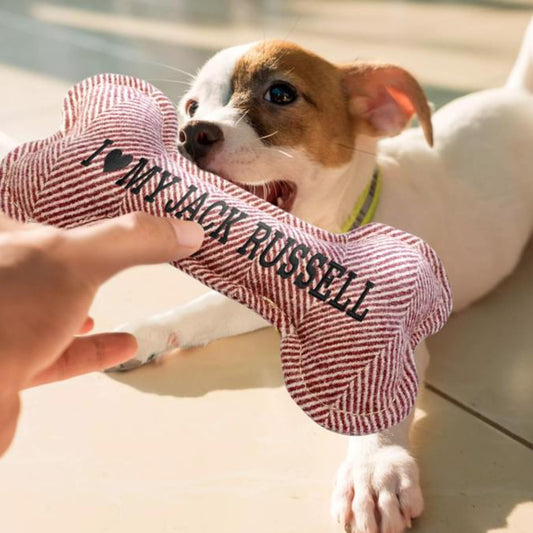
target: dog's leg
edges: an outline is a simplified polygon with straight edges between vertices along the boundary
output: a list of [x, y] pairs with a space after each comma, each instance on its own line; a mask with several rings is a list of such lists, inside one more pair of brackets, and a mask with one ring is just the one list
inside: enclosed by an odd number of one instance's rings
[[[350, 533], [402, 533], [411, 523], [411, 519], [420, 515], [423, 509], [423, 498], [419, 483], [419, 474], [416, 462], [409, 452], [409, 431], [414, 416], [413, 412], [408, 418], [396, 426], [378, 434], [350, 438], [347, 457], [338, 471], [331, 503], [331, 510], [334, 518]], [[416, 366], [420, 382], [422, 382], [429, 356], [424, 342], [415, 351]]]
[[233, 336], [269, 326], [270, 324], [252, 310], [214, 291], [211, 291], [189, 303], [143, 320], [122, 325], [115, 331], [126, 331], [135, 335], [139, 346], [138, 352], [135, 358], [109, 370], [129, 370], [151, 361], [158, 356], [174, 348], [179, 347], [183, 348], [204, 345], [219, 338]]

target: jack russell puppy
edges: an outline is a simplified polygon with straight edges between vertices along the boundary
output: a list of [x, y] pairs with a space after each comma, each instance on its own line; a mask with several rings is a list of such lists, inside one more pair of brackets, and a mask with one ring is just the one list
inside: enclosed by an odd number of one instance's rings
[[[367, 61], [338, 66], [292, 43], [274, 39], [221, 50], [202, 67], [178, 107], [182, 118], [179, 142], [180, 152], [201, 167], [234, 182], [312, 224], [334, 232], [346, 231], [371, 218], [419, 236], [436, 249], [448, 272], [457, 312], [486, 294], [514, 270], [533, 229], [533, 24], [529, 28], [515, 67], [504, 87], [472, 94], [448, 104], [432, 117], [423, 91], [411, 74], [395, 65]], [[408, 449], [412, 415], [397, 426], [380, 434], [350, 438], [348, 455], [338, 471], [331, 506], [334, 517], [348, 531], [360, 533], [401, 533], [424, 509], [417, 464]], [[172, 348], [200, 345], [224, 337], [247, 332], [270, 325], [250, 310], [212, 291], [187, 305], [119, 329], [134, 332], [141, 346], [136, 360], [125, 364], [121, 369], [135, 367]], [[424, 343], [416, 351], [417, 374], [422, 381], [429, 356]], [[403, 131], [416, 113], [421, 127]]]

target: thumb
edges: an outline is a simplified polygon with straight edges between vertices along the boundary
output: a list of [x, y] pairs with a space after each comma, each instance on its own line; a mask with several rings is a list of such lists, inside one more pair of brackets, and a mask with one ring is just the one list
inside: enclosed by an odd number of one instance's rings
[[160, 263], [179, 260], [192, 254], [200, 248], [204, 235], [203, 228], [195, 222], [183, 221], [173, 218], [152, 216], [140, 211], [89, 226], [68, 230], [64, 250], [69, 260], [73, 261], [84, 271], [102, 282], [122, 270], [135, 265]]

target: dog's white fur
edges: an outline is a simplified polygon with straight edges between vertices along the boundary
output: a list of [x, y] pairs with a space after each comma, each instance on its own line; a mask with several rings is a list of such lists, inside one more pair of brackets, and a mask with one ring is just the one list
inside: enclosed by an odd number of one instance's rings
[[[237, 182], [255, 176], [255, 182], [267, 182], [268, 176], [287, 175], [298, 185], [298, 194], [292, 210], [295, 215], [332, 231], [339, 229], [359, 194], [370, 179], [377, 159], [383, 174], [383, 193], [374, 219], [420, 236], [435, 248], [443, 261], [452, 285], [455, 311], [460, 310], [487, 293], [514, 269], [531, 234], [533, 223], [533, 72], [533, 25], [529, 26], [521, 52], [505, 87], [481, 92], [458, 99], [440, 110], [433, 117], [435, 146], [429, 149], [420, 129], [411, 129], [394, 138], [378, 141], [360, 136], [352, 160], [340, 169], [326, 169], [315, 163], [301, 150], [281, 147], [263, 147], [254, 131], [228, 103], [230, 89], [228, 83], [234, 63], [248, 47], [233, 48], [220, 52], [201, 69], [190, 90], [201, 103], [195, 118], [216, 122], [224, 131], [226, 145], [212, 162], [212, 170], [220, 169]], [[332, 500], [332, 511], [336, 519], [355, 533], [400, 533], [422, 512], [423, 500], [419, 485], [417, 465], [409, 452], [409, 432], [412, 416], [396, 427], [377, 435], [351, 438], [347, 457], [339, 470]], [[136, 324], [129, 324], [121, 328], [136, 333], [140, 346], [138, 360], [143, 363], [151, 354], [163, 352], [174, 346], [177, 338], [181, 347], [203, 344], [218, 338], [251, 331], [268, 325], [263, 319], [246, 308], [215, 293], [209, 293], [193, 302]], [[418, 349], [416, 355], [419, 377], [422, 381], [429, 354], [424, 343]]]

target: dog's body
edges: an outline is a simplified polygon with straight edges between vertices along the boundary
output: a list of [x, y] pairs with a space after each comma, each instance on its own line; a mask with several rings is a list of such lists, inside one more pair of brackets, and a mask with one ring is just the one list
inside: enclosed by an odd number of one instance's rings
[[433, 148], [428, 148], [414, 130], [381, 143], [379, 160], [383, 175], [383, 193], [374, 219], [420, 236], [436, 249], [445, 266], [452, 286], [455, 312], [462, 309], [488, 292], [514, 269], [531, 232], [533, 221], [533, 154], [529, 148], [533, 131], [533, 97], [528, 94], [516, 94], [506, 89], [497, 89], [474, 94], [457, 100], [438, 111], [433, 118], [436, 143]]
[[[532, 63], [533, 32], [530, 28], [518, 60], [506, 86], [461, 98], [438, 111], [432, 119], [435, 143], [432, 149], [427, 143], [432, 141], [431, 127], [421, 96], [406, 73], [387, 66], [372, 67], [371, 73], [333, 67], [312, 54], [282, 42], [257, 43], [222, 51], [202, 68], [180, 107], [185, 119], [181, 141], [183, 152], [202, 166], [237, 182], [261, 184], [280, 177], [290, 183], [290, 191], [274, 195], [277, 203], [308, 222], [338, 232], [373, 173], [377, 161], [382, 173], [382, 193], [374, 219], [420, 236], [436, 249], [446, 268], [452, 286], [455, 310], [460, 310], [487, 293], [514, 269], [533, 230], [533, 76]], [[338, 474], [332, 502], [334, 516], [354, 532], [399, 533], [422, 511], [423, 503], [418, 480], [418, 469], [407, 448], [411, 418], [383, 434], [351, 438], [348, 455]], [[217, 294], [212, 292], [194, 302], [124, 329], [135, 332], [140, 344], [138, 360], [144, 363], [152, 353], [164, 352], [178, 343], [182, 347], [207, 343], [217, 338], [246, 332], [268, 325], [253, 312]], [[378, 136], [397, 134], [416, 111], [424, 126], [378, 142]], [[416, 352], [419, 377], [423, 379], [428, 354], [424, 343]], [[314, 119], [327, 121], [316, 126], [322, 131], [309, 131], [301, 125]], [[382, 82], [388, 91], [369, 103], [368, 99]], [[319, 79], [327, 98], [308, 85]], [[295, 105], [289, 120], [284, 118], [283, 106]], [[270, 64], [268, 72], [255, 68], [261, 62]], [[337, 102], [349, 107], [347, 119]], [[272, 98], [278, 99], [279, 109], [272, 107]], [[258, 101], [257, 94], [264, 94], [266, 102]], [[293, 82], [300, 99], [294, 98]], [[336, 87], [339, 82], [349, 96]]]

